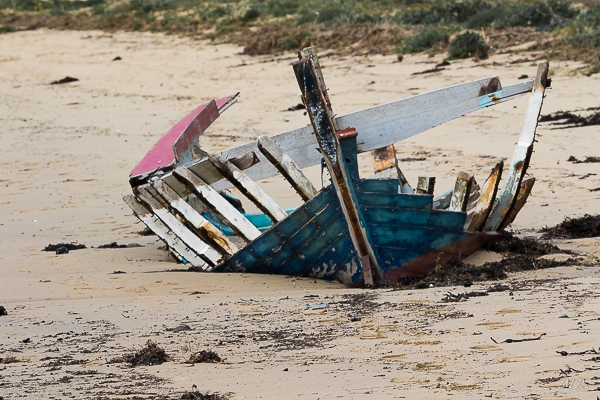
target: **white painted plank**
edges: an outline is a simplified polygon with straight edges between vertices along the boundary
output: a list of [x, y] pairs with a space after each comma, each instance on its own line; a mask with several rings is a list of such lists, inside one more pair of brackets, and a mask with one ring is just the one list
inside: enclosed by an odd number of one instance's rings
[[501, 161], [496, 164], [487, 180], [484, 183], [480, 195], [474, 208], [472, 214], [468, 215], [465, 225], [465, 230], [470, 231], [481, 231], [483, 228], [493, 206], [502, 174], [503, 166], [503, 161]]
[[217, 155], [208, 155], [209, 158], [212, 163], [221, 173], [225, 177], [243, 194], [250, 200], [274, 223], [281, 221], [287, 217], [287, 213], [261, 188], [241, 170], [228, 160], [222, 158]]
[[[217, 266], [221, 261], [222, 257], [219, 253], [190, 230], [173, 214], [166, 208], [147, 191], [146, 187], [142, 186], [134, 188], [138, 196], [141, 201], [147, 205], [162, 222], [170, 228], [172, 232], [176, 235], [191, 249], [203, 259], [208, 262], [211, 266]], [[204, 270], [211, 270], [211, 267], [205, 265]]]
[[131, 208], [135, 215], [151, 230], [162, 240], [164, 241], [171, 250], [177, 253], [176, 256], [182, 261], [189, 263], [195, 267], [204, 268], [208, 267], [207, 263], [196, 254], [158, 218], [142, 204], [132, 195], [127, 195], [122, 198], [127, 205]]
[[486, 223], [484, 230], [489, 231], [496, 231], [503, 223], [503, 221], [510, 212], [515, 201], [520, 186], [528, 167], [530, 157], [533, 151], [533, 147], [535, 136], [544, 96], [549, 64], [547, 62], [539, 64], [538, 69], [526, 112], [524, 123], [516, 146], [508, 173], [502, 190], [498, 200]]
[[[506, 87], [496, 92], [479, 96], [480, 91], [499, 79], [496, 76], [482, 79], [445, 88], [380, 105], [336, 118], [336, 124], [339, 129], [355, 127], [359, 133], [357, 140], [359, 153], [393, 144], [460, 116], [484, 108], [524, 95], [531, 90], [532, 82], [523, 82]], [[291, 159], [296, 160], [298, 167], [303, 168], [319, 164], [322, 158], [311, 125], [276, 135], [271, 137]], [[275, 176], [278, 172], [258, 149], [257, 142], [253, 141], [240, 146], [222, 151], [216, 154], [226, 159], [236, 158], [255, 151], [261, 162], [243, 171], [255, 181]], [[216, 190], [222, 190], [232, 186], [214, 167], [207, 158], [193, 162], [186, 166], [205, 182], [212, 185]], [[181, 195], [187, 194], [186, 189], [171, 174], [162, 178]]]
[[317, 191], [310, 180], [309, 180], [298, 166], [277, 144], [274, 140], [267, 136], [260, 136], [257, 141], [257, 145], [262, 154], [267, 158], [292, 186], [305, 202], [317, 195]]
[[184, 199], [178, 196], [177, 193], [161, 180], [155, 180], [152, 185], [158, 194], [175, 210], [204, 237], [216, 247], [217, 251], [224, 255], [231, 255], [238, 251], [237, 246], [233, 243], [224, 235], [222, 231], [215, 226], [187, 203]]
[[226, 200], [214, 189], [203, 181], [188, 169], [184, 167], [180, 167], [174, 170], [174, 175], [181, 180], [191, 190], [210, 208], [218, 214], [246, 241], [251, 241], [261, 235], [260, 231], [232, 205]]

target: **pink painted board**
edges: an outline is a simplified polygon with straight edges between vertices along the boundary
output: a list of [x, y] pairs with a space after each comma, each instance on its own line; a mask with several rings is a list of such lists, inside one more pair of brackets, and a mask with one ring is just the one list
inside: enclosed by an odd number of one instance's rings
[[[187, 143], [189, 146], [219, 115], [219, 111], [229, 106], [232, 99], [236, 98], [239, 94], [235, 94], [199, 106], [178, 122], [163, 136], [157, 142], [130, 173], [130, 178], [150, 173], [158, 169], [173, 165], [176, 161], [176, 157], [173, 146], [177, 145], [178, 150], [185, 151], [185, 149], [181, 150], [181, 146]], [[195, 138], [188, 134], [187, 128], [196, 121], [199, 122], [200, 129], [188, 130], [196, 133]]]

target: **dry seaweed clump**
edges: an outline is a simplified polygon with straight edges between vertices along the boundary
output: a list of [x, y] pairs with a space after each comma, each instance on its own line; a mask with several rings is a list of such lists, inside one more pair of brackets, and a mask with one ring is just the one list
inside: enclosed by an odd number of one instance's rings
[[566, 217], [564, 221], [553, 227], [545, 227], [540, 230], [543, 234], [541, 238], [544, 239], [572, 239], [596, 237], [600, 236], [600, 214], [592, 215], [587, 214], [582, 217], [576, 218], [572, 218]]
[[208, 350], [202, 350], [202, 351], [194, 353], [190, 356], [186, 363], [219, 363], [223, 361], [223, 360], [216, 352]]
[[186, 400], [228, 400], [230, 397], [216, 393], [205, 392], [203, 393], [193, 389], [193, 391], [184, 393], [179, 399]]
[[134, 353], [124, 355], [124, 356], [114, 358], [109, 362], [114, 363], [128, 363], [133, 367], [143, 365], [149, 366], [158, 365], [170, 360], [170, 358], [166, 353], [164, 349], [158, 346], [158, 344], [150, 340], [149, 339], [144, 347]]
[[537, 257], [550, 254], [570, 254], [568, 250], [563, 250], [553, 244], [541, 241], [535, 238], [530, 237], [520, 238], [508, 232], [503, 232], [500, 239], [487, 245], [484, 249], [491, 251], [504, 254], [509, 253], [516, 254], [529, 255]]

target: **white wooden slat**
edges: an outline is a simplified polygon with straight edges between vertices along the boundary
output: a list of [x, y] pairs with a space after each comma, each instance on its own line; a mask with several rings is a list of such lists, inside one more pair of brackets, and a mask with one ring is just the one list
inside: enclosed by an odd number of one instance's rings
[[159, 195], [190, 224], [202, 235], [212, 243], [221, 254], [226, 255], [231, 255], [238, 251], [237, 246], [233, 243], [224, 235], [222, 231], [215, 226], [187, 203], [184, 199], [178, 196], [177, 193], [161, 180], [155, 180], [152, 185]]
[[[190, 230], [174, 215], [166, 208], [162, 206], [158, 200], [154, 199], [144, 186], [134, 188], [140, 200], [147, 205], [162, 222], [170, 228], [172, 232], [176, 235], [199, 256], [212, 266], [218, 265], [221, 261], [222, 257], [219, 253]], [[211, 267], [205, 265], [204, 270], [211, 270]]]
[[179, 167], [173, 171], [174, 175], [184, 183], [210, 208], [222, 217], [229, 225], [233, 229], [246, 241], [251, 241], [261, 235], [260, 231], [232, 205], [226, 200], [214, 189], [203, 181], [196, 175], [188, 169], [184, 167]]
[[546, 62], [539, 64], [536, 76], [526, 112], [524, 123], [513, 156], [505, 181], [504, 186], [498, 200], [487, 221], [484, 229], [487, 231], [496, 231], [506, 217], [509, 213], [514, 203], [522, 181], [527, 169], [530, 157], [533, 151], [533, 147], [535, 136], [544, 96], [549, 64]]
[[[471, 112], [515, 98], [525, 94], [531, 90], [532, 81], [511, 85], [491, 94], [479, 95], [481, 90], [490, 86], [491, 81], [498, 81], [498, 77], [489, 77], [478, 80], [449, 87], [369, 108], [336, 118], [336, 123], [339, 129], [355, 127], [359, 133], [357, 140], [359, 153], [396, 143], [438, 125]], [[270, 137], [295, 161], [300, 169], [320, 164], [322, 157], [310, 125]], [[258, 149], [256, 141], [216, 153], [227, 160], [255, 152], [261, 161], [244, 171], [253, 181], [275, 176], [278, 172]], [[232, 186], [211, 164], [207, 157], [186, 166], [207, 183], [212, 185], [217, 190], [222, 190]], [[181, 195], [187, 194], [186, 189], [171, 174], [162, 178]]]
[[163, 240], [172, 251], [176, 252], [179, 259], [188, 263], [195, 267], [204, 268], [208, 267], [208, 264], [196, 254], [157, 217], [142, 204], [132, 195], [127, 195], [122, 198], [139, 219], [162, 240]]
[[267, 136], [260, 136], [257, 141], [257, 145], [262, 154], [267, 158], [292, 186], [305, 202], [317, 195], [317, 191], [309, 179], [305, 175], [295, 162], [281, 149], [274, 140]]
[[434, 192], [435, 185], [436, 181], [436, 177], [418, 177], [417, 185], [415, 193], [420, 194], [427, 194], [432, 195]]
[[514, 221], [516, 217], [522, 208], [525, 204], [531, 192], [534, 185], [536, 179], [533, 177], [528, 179], [524, 179], [520, 186], [517, 196], [516, 200], [513, 207], [502, 223], [498, 228], [499, 232], [503, 230]]
[[242, 193], [250, 200], [275, 223], [287, 218], [287, 213], [255, 182], [250, 178], [241, 170], [229, 161], [217, 155], [210, 155], [208, 156], [212, 163], [221, 173], [225, 177]]

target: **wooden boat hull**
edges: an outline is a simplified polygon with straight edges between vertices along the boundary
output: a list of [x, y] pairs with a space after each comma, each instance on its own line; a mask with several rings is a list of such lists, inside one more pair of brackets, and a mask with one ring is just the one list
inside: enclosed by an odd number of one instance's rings
[[[486, 78], [386, 104], [340, 117], [334, 115], [316, 54], [311, 48], [305, 50], [305, 58], [292, 64], [312, 126], [269, 137], [212, 155], [201, 152], [199, 137], [221, 113], [235, 101], [237, 94], [200, 106], [169, 131], [131, 173], [130, 180], [135, 195], [124, 198], [136, 215], [162, 238], [177, 258], [205, 271], [249, 272], [311, 277], [338, 281], [350, 285], [400, 282], [404, 279], [421, 276], [451, 260], [467, 256], [500, 237], [499, 232], [512, 222], [527, 200], [535, 179], [524, 179], [532, 152], [536, 128], [547, 81], [548, 63], [541, 63], [535, 80], [502, 88], [498, 77]], [[525, 123], [502, 190], [498, 188], [503, 167], [499, 162], [481, 188], [471, 173], [460, 172], [453, 189], [434, 199], [435, 177], [420, 177], [415, 191], [411, 188], [395, 158], [394, 143], [461, 115], [514, 98], [532, 91]], [[283, 174], [305, 203], [294, 210], [283, 210], [254, 180], [275, 175]], [[241, 212], [217, 191], [235, 186], [265, 214], [250, 216]], [[301, 168], [324, 162], [331, 176], [331, 184], [317, 191], [303, 173]], [[366, 179], [359, 176], [357, 153], [372, 150], [376, 179]], [[227, 230], [237, 234], [245, 244], [240, 249], [224, 235]]]

